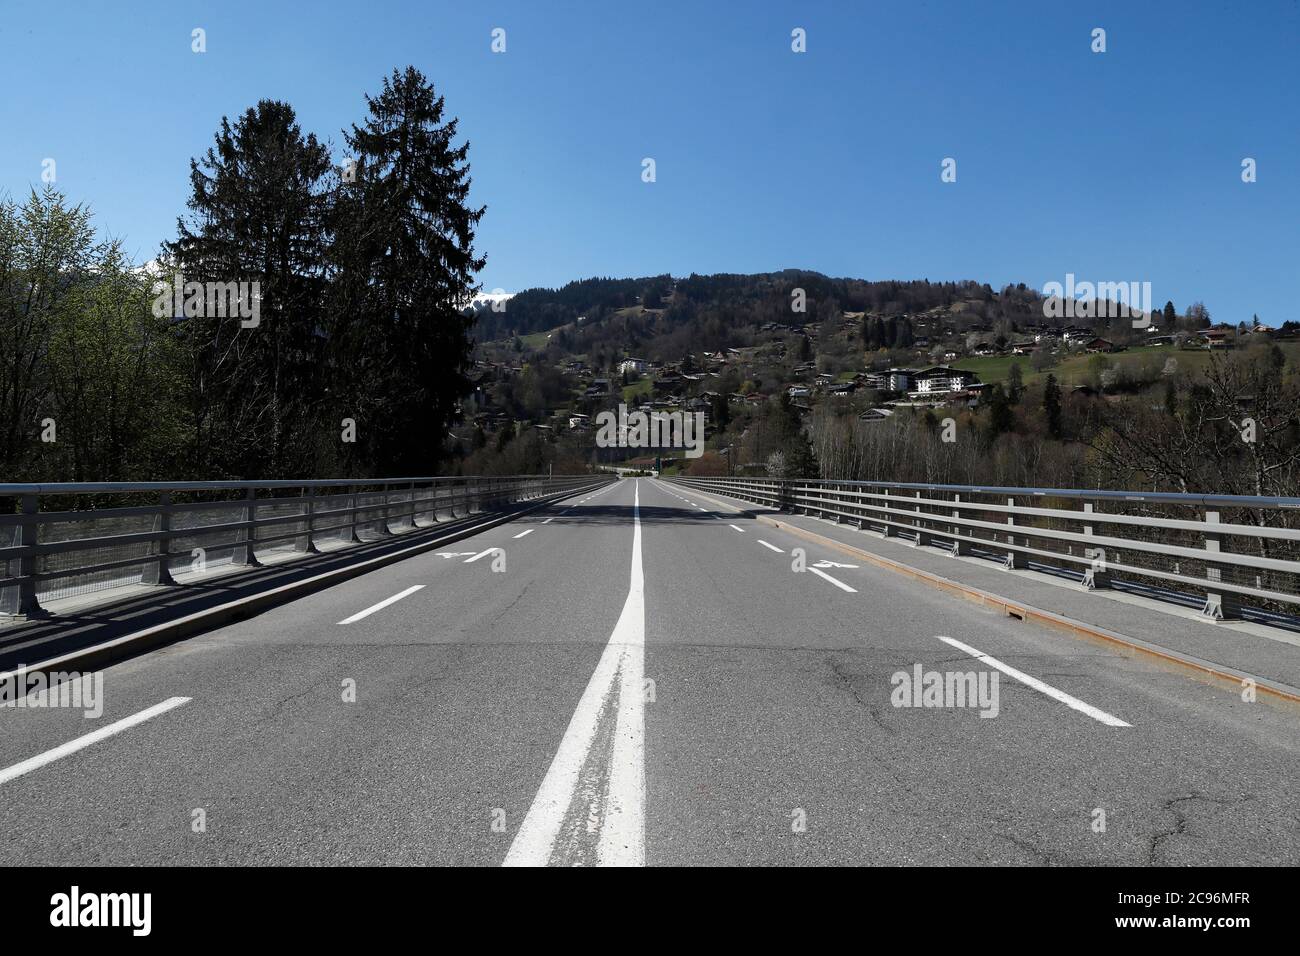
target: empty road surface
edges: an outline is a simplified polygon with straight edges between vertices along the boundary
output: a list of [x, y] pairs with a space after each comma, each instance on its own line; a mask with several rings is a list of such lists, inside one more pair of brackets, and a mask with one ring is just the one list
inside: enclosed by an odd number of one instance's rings
[[456, 543], [104, 670], [104, 715], [93, 720], [70, 708], [0, 709], [0, 864], [1075, 864], [1300, 864], [1300, 712], [1284, 704], [1242, 701], [1239, 691], [1079, 638], [1007, 618], [770, 527], [664, 481], [628, 478]]

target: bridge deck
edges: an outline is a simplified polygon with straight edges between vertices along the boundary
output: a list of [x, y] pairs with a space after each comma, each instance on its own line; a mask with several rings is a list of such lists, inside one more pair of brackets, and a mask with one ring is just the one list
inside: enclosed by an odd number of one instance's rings
[[[548, 862], [745, 863], [1276, 863], [1300, 863], [1298, 709], [1193, 677], [1184, 670], [994, 612], [758, 521], [663, 482], [640, 478], [556, 504], [493, 529], [105, 670], [103, 718], [91, 722], [72, 709], [6, 709], [0, 744], [0, 863], [499, 863], [537, 846]], [[995, 719], [979, 707], [896, 706], [897, 674], [910, 674], [927, 672], [999, 675]], [[191, 700], [11, 779], [4, 770], [176, 696]], [[795, 548], [805, 548], [808, 572], [792, 572]], [[197, 808], [206, 810], [206, 833], [191, 828]], [[1128, 615], [1133, 607], [1083, 594]]]

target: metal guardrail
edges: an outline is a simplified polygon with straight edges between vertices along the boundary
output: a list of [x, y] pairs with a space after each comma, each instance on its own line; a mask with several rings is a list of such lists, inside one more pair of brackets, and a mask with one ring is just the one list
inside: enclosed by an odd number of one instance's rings
[[[258, 549], [318, 553], [317, 541], [333, 536], [341, 546], [361, 543], [500, 508], [504, 505], [608, 483], [611, 475], [383, 479], [118, 483], [0, 484], [0, 499], [13, 499], [16, 513], [0, 516], [0, 612], [20, 618], [44, 615], [41, 601], [133, 583], [174, 585], [176, 564], [226, 563], [248, 567], [259, 566]], [[52, 498], [73, 499], [67, 510], [41, 510], [42, 501]], [[95, 507], [95, 502], [113, 501], [113, 507]], [[143, 495], [152, 500], [131, 503]]]
[[1245, 598], [1268, 610], [1300, 603], [1300, 498], [1150, 493], [1115, 491], [795, 479], [679, 477], [668, 479], [684, 487], [711, 491], [783, 510], [812, 514], [910, 540], [917, 546], [937, 546], [954, 554], [996, 558], [1007, 567], [1074, 573], [1088, 589], [1109, 587], [1121, 581], [1157, 582], [1157, 589], [1191, 589], [1205, 615], [1218, 619], [1241, 617]]

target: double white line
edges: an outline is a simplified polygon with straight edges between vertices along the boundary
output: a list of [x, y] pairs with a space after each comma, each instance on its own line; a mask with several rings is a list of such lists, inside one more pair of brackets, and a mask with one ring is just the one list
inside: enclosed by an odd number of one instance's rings
[[639, 481], [634, 478], [634, 535], [629, 590], [622, 612], [580, 700], [547, 773], [505, 859], [504, 866], [545, 866], [560, 852], [561, 863], [575, 834], [561, 832], [566, 819], [572, 815], [583, 772], [600, 729], [602, 713], [615, 723], [606, 765], [594, 769], [599, 791], [589, 807], [579, 807], [583, 821], [592, 820], [598, 827], [596, 860], [599, 865], [644, 866], [644, 684], [645, 603], [639, 513]]

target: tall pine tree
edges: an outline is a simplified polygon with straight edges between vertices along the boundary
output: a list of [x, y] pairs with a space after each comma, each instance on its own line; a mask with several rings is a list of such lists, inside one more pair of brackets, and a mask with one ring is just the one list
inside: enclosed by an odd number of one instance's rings
[[256, 326], [207, 308], [176, 323], [189, 357], [192, 377], [190, 420], [191, 440], [200, 458], [196, 472], [207, 477], [302, 477], [315, 463], [310, 447], [318, 393], [319, 332], [325, 288], [329, 155], [313, 134], [303, 135], [291, 105], [264, 99], [232, 123], [224, 117], [212, 148], [191, 164], [190, 216], [178, 220], [178, 238], [166, 246], [169, 283], [180, 274], [186, 283], [259, 283], [260, 301]]
[[1062, 435], [1062, 418], [1061, 391], [1054, 375], [1048, 373], [1044, 386], [1043, 407], [1047, 421], [1048, 432], [1053, 438], [1060, 439]]
[[444, 100], [419, 70], [411, 67], [385, 78], [379, 95], [367, 98], [369, 116], [344, 137], [355, 163], [354, 174], [346, 177], [335, 209], [336, 303], [330, 339], [336, 373], [346, 383], [334, 400], [336, 412], [357, 422], [354, 468], [393, 474], [429, 474], [436, 468], [448, 424], [461, 397], [467, 393], [472, 320], [462, 313], [477, 290], [474, 274], [486, 263], [473, 249], [474, 231], [485, 209], [469, 206], [468, 142], [456, 146], [457, 120], [445, 116]]

